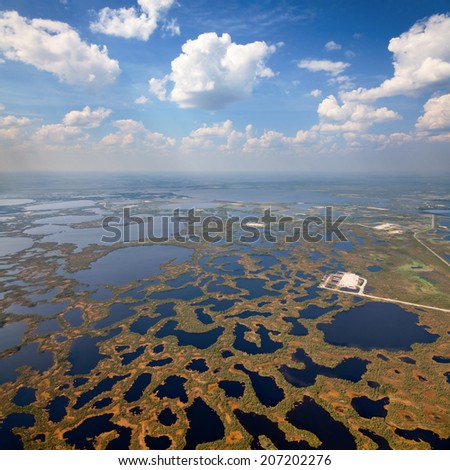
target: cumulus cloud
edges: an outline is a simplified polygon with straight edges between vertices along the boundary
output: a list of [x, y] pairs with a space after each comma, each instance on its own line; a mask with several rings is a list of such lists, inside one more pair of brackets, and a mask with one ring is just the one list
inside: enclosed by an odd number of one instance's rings
[[11, 115], [0, 117], [0, 139], [4, 140], [11, 141], [17, 140], [21, 135], [22, 137], [24, 133], [23, 129], [31, 123], [31, 119], [23, 117], [18, 117]]
[[77, 32], [66, 23], [42, 19], [34, 19], [30, 20], [21, 16], [16, 11], [0, 12], [0, 49], [6, 59], [17, 61], [32, 65], [38, 69], [55, 74], [62, 81], [70, 84], [81, 83], [92, 83], [103, 84], [113, 82], [120, 72], [119, 63], [108, 56], [107, 48], [83, 42]]
[[67, 126], [72, 126], [84, 128], [95, 128], [99, 127], [103, 120], [108, 117], [111, 113], [111, 109], [102, 108], [102, 107], [92, 110], [89, 106], [85, 106], [82, 111], [75, 110], [71, 111], [65, 115], [63, 123]]
[[251, 125], [247, 126], [245, 133], [238, 131], [234, 129], [232, 121], [227, 120], [220, 123], [215, 123], [210, 126], [205, 125], [193, 131], [187, 136], [182, 139], [181, 146], [181, 150], [186, 151], [194, 151], [218, 149], [220, 151], [228, 151], [240, 149], [244, 143], [245, 138], [250, 136], [251, 130]]
[[11, 115], [7, 115], [9, 116], [0, 117], [0, 127], [22, 126], [27, 125], [32, 121], [29, 118], [23, 117], [18, 118], [18, 117]]
[[426, 90], [436, 89], [442, 86], [448, 86], [450, 78], [450, 15], [443, 14], [432, 16], [413, 25], [410, 30], [390, 40], [388, 49], [393, 55], [394, 74], [392, 78], [387, 79], [378, 87], [369, 89], [359, 88], [342, 95], [344, 100], [373, 101], [383, 97], [414, 94]]
[[415, 126], [419, 136], [435, 142], [450, 142], [450, 94], [440, 96], [431, 98], [424, 104], [424, 114], [419, 117]]
[[444, 130], [450, 130], [450, 94], [432, 98], [427, 101], [424, 106], [424, 113], [418, 120], [416, 124], [416, 129], [429, 131]]
[[334, 41], [330, 41], [325, 44], [325, 49], [328, 51], [334, 51], [342, 49], [342, 46]]
[[139, 147], [146, 147], [158, 149], [164, 149], [172, 147], [175, 143], [174, 139], [167, 137], [160, 133], [152, 132], [145, 128], [142, 122], [129, 119], [119, 120], [112, 122], [114, 126], [119, 129], [116, 133], [112, 133], [107, 135], [100, 140], [100, 145], [112, 148], [119, 147], [121, 148], [134, 146]]
[[350, 64], [345, 62], [339, 61], [320, 60], [310, 59], [302, 60], [297, 64], [299, 68], [305, 69], [311, 72], [324, 72], [334, 77], [340, 75]]
[[[307, 146], [315, 145], [318, 140], [319, 135], [316, 130], [299, 130], [295, 136], [288, 136], [281, 132], [273, 130], [267, 130], [259, 136], [248, 135], [245, 144], [243, 148], [243, 152], [248, 153], [271, 151], [283, 152], [286, 154], [297, 153], [302, 150]], [[325, 136], [320, 138], [320, 142], [325, 145], [328, 145], [329, 139]]]
[[33, 140], [42, 142], [46, 144], [56, 143], [60, 144], [69, 142], [72, 143], [75, 141], [84, 140], [88, 138], [88, 136], [82, 132], [80, 128], [72, 126], [67, 126], [63, 124], [59, 123], [60, 124], [51, 124], [45, 125], [41, 127], [36, 131], [32, 137]]
[[317, 97], [321, 96], [322, 92], [320, 89], [313, 89], [309, 94], [309, 95], [317, 98]]
[[23, 117], [19, 117], [11, 115], [0, 117], [0, 139], [13, 141], [24, 135], [24, 130], [31, 122], [30, 118]]
[[[133, 7], [116, 9], [105, 7], [99, 11], [97, 21], [90, 24], [91, 31], [124, 38], [135, 38], [140, 40], [147, 41], [157, 28], [159, 22], [174, 3], [174, 0], [138, 0], [138, 8]], [[180, 29], [175, 20], [166, 24], [166, 27], [173, 35], [180, 34]]]
[[365, 130], [374, 124], [384, 122], [401, 119], [399, 114], [385, 107], [377, 108], [364, 104], [352, 102], [345, 102], [340, 106], [334, 95], [330, 95], [319, 104], [317, 111], [321, 122], [312, 129], [324, 132], [356, 132]]
[[[252, 93], [254, 85], [259, 78], [266, 78], [274, 76], [274, 72], [264, 64], [267, 58], [276, 50], [276, 46], [270, 46], [262, 41], [258, 41], [246, 44], [237, 44], [232, 41], [230, 35], [225, 32], [221, 37], [213, 32], [201, 34], [197, 39], [187, 41], [182, 47], [182, 53], [171, 62], [172, 71], [162, 79], [151, 78], [149, 82], [150, 91], [161, 100], [167, 99], [176, 103], [182, 108], [201, 108], [211, 110], [220, 109], [232, 102], [248, 98]], [[172, 91], [168, 92], [167, 86], [170, 81], [173, 85]]]

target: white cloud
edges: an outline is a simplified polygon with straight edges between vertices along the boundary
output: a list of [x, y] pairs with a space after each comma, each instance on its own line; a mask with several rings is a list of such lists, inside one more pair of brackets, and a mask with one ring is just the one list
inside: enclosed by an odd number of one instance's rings
[[[298, 153], [302, 151], [307, 147], [311, 147], [317, 143], [319, 135], [316, 130], [299, 130], [294, 137], [288, 136], [281, 132], [272, 130], [266, 130], [261, 136], [248, 135], [245, 144], [243, 148], [243, 152], [248, 153], [255, 153], [260, 154], [260, 152], [271, 151], [283, 152], [283, 153], [288, 155]], [[324, 136], [320, 138], [320, 142], [325, 145], [329, 145], [329, 138]]]
[[311, 59], [307, 59], [299, 62], [297, 67], [305, 69], [311, 72], [324, 72], [334, 77], [342, 73], [350, 64], [345, 62], [339, 61], [319, 60]]
[[0, 111], [2, 111], [6, 108], [5, 107], [1, 102], [0, 104]]
[[[214, 32], [201, 34], [197, 39], [187, 41], [182, 47], [182, 53], [171, 62], [172, 72], [162, 79], [151, 78], [149, 82], [150, 90], [161, 100], [168, 99], [176, 103], [182, 108], [201, 108], [211, 110], [220, 109], [232, 102], [247, 98], [252, 94], [253, 88], [258, 78], [266, 78], [274, 76], [274, 72], [264, 64], [266, 59], [276, 50], [276, 46], [270, 46], [262, 41], [245, 44], [237, 44], [232, 41], [230, 35], [225, 32], [221, 37]], [[166, 90], [169, 81], [173, 83], [173, 87], [170, 93]]]
[[308, 94], [311, 96], [316, 97], [316, 98], [321, 96], [322, 92], [320, 89], [314, 89]]
[[163, 101], [167, 100], [167, 93], [166, 86], [170, 79], [169, 75], [167, 75], [162, 79], [151, 78], [149, 81], [149, 91], [153, 94], [161, 101]]
[[247, 126], [245, 134], [241, 132], [234, 130], [232, 121], [228, 120], [219, 123], [215, 123], [211, 126], [205, 125], [193, 131], [187, 136], [182, 139], [180, 150], [189, 152], [196, 151], [217, 149], [220, 151], [228, 151], [240, 149], [244, 143], [245, 137], [250, 135], [251, 130], [251, 126]]
[[321, 122], [312, 128], [322, 132], [355, 132], [365, 130], [376, 123], [384, 122], [401, 119], [399, 114], [385, 107], [377, 108], [364, 104], [352, 102], [345, 102], [341, 105], [339, 105], [335, 96], [330, 95], [321, 102], [318, 107], [318, 114]]
[[416, 124], [416, 129], [423, 131], [427, 131], [450, 130], [450, 94], [432, 98], [427, 101], [424, 106], [424, 113], [418, 120]]
[[0, 12], [0, 48], [6, 59], [23, 62], [32, 65], [37, 68], [57, 75], [60, 80], [71, 84], [78, 83], [96, 83], [101, 84], [113, 82], [120, 72], [118, 61], [109, 58], [107, 48], [83, 42], [77, 32], [66, 23], [56, 21], [41, 19], [28, 20], [14, 11]]
[[172, 19], [168, 21], [164, 25], [163, 29], [168, 32], [172, 36], [177, 36], [181, 34], [181, 30], [179, 25], [178, 24], [176, 19]]
[[23, 117], [19, 118], [15, 116], [11, 115], [7, 115], [9, 116], [0, 117], [0, 127], [22, 126], [27, 125], [31, 123], [31, 119]]
[[435, 135], [429, 136], [428, 140], [432, 141], [433, 142], [450, 142], [450, 132], [446, 133], [442, 133], [438, 135]]
[[342, 95], [344, 100], [374, 101], [380, 98], [401, 95], [408, 95], [438, 88], [444, 86], [448, 87], [450, 76], [450, 15], [435, 15], [412, 26], [410, 30], [390, 40], [388, 48], [393, 54], [394, 76], [384, 81], [380, 86], [371, 89], [359, 88]]
[[142, 105], [146, 104], [148, 102], [148, 98], [143, 95], [142, 95], [135, 99], [134, 102], [135, 104]]
[[30, 118], [22, 117], [18, 117], [11, 115], [0, 117], [0, 139], [13, 141], [24, 135], [24, 130], [31, 122]]
[[325, 44], [325, 49], [328, 51], [334, 51], [342, 49], [342, 46], [334, 41], [330, 41]]
[[[99, 11], [97, 21], [90, 24], [91, 31], [124, 38], [135, 38], [146, 42], [156, 29], [160, 20], [174, 3], [174, 0], [138, 0], [138, 10], [135, 7], [115, 9], [106, 7]], [[168, 23], [168, 27], [170, 31], [179, 34], [179, 29], [174, 19], [172, 23]]]
[[102, 107], [92, 110], [89, 106], [85, 106], [82, 111], [74, 110], [66, 114], [63, 121], [66, 126], [72, 126], [84, 128], [95, 128], [99, 127], [103, 120], [108, 117], [111, 113], [111, 109], [102, 108]]
[[17, 140], [20, 134], [21, 129], [17, 127], [13, 127], [9, 128], [0, 128], [0, 139], [5, 140], [10, 140], [12, 141]]
[[33, 140], [42, 142], [46, 144], [52, 143], [56, 143], [60, 144], [70, 142], [81, 140], [85, 140], [88, 136], [85, 134], [83, 134], [81, 129], [77, 127], [71, 126], [66, 126], [60, 123], [58, 124], [53, 124], [45, 125], [40, 128], [36, 131], [32, 137]]
[[128, 147], [132, 146], [141, 147], [148, 147], [158, 149], [166, 149], [171, 147], [175, 144], [175, 140], [167, 137], [160, 133], [152, 132], [145, 128], [142, 122], [129, 119], [113, 121], [113, 125], [119, 129], [116, 133], [109, 134], [102, 138], [99, 145], [112, 148], [119, 147]]

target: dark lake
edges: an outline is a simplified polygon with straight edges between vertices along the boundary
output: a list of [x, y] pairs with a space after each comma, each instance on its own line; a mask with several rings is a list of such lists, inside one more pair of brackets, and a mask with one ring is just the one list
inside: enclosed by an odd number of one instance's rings
[[169, 357], [168, 358], [153, 360], [146, 364], [149, 367], [162, 367], [169, 364], [173, 362], [173, 359]]
[[189, 248], [170, 245], [143, 245], [141, 246], [132, 246], [118, 249], [109, 253], [103, 257], [92, 263], [88, 269], [81, 270], [71, 275], [79, 282], [87, 284], [103, 284], [120, 285], [139, 280], [161, 272], [161, 265], [166, 263], [172, 260], [172, 264], [179, 264], [189, 260], [192, 256], [193, 250]]
[[8, 323], [0, 328], [0, 352], [10, 348], [18, 346], [21, 343], [23, 336], [27, 329], [27, 326], [25, 322], [14, 322], [12, 323]]
[[280, 264], [279, 260], [273, 256], [271, 255], [263, 254], [265, 255], [258, 255], [254, 257], [255, 261], [259, 262], [258, 263], [258, 267], [261, 268], [258, 272], [266, 270], [270, 268], [279, 264]]
[[133, 323], [130, 326], [130, 331], [141, 334], [141, 335], [145, 335], [149, 329], [155, 325], [164, 318], [174, 317], [177, 314], [174, 308], [175, 303], [164, 303], [166, 304], [161, 304], [156, 307], [155, 312], [156, 316], [151, 317], [146, 315], [139, 318]]
[[194, 400], [193, 404], [186, 408], [186, 412], [189, 425], [186, 435], [186, 444], [185, 449], [190, 450], [196, 449], [196, 446], [203, 443], [212, 442], [223, 438], [225, 429], [223, 424], [216, 412], [205, 403], [202, 399], [198, 397]]
[[200, 259], [200, 264], [204, 271], [216, 274], [225, 274], [237, 276], [242, 276], [244, 273], [244, 267], [237, 261], [241, 258], [236, 255], [224, 255], [213, 258], [209, 257], [204, 257]]
[[70, 301], [69, 300], [58, 303], [39, 304], [31, 306], [27, 306], [18, 304], [14, 304], [6, 309], [6, 313], [11, 313], [21, 315], [29, 315], [48, 316], [57, 314], [63, 311], [69, 305]]
[[189, 282], [192, 282], [196, 280], [197, 276], [195, 273], [191, 272], [185, 272], [187, 273], [180, 274], [177, 278], [166, 281], [167, 284], [171, 287], [176, 288], [180, 287]]
[[204, 295], [202, 290], [197, 286], [191, 284], [177, 289], [166, 290], [155, 292], [149, 295], [151, 299], [165, 300], [169, 299], [192, 300], [196, 298], [200, 297]]
[[244, 319], [257, 316], [266, 317], [273, 315], [269, 312], [261, 312], [249, 310], [246, 310], [242, 312], [237, 314], [224, 316], [226, 317], [224, 318], [239, 318]]
[[108, 397], [106, 397], [104, 398], [99, 400], [95, 402], [92, 406], [92, 408], [97, 409], [102, 409], [108, 406], [113, 402], [112, 398]]
[[384, 438], [369, 430], [365, 429], [359, 429], [360, 432], [364, 435], [368, 437], [378, 445], [378, 450], [391, 450], [391, 448], [387, 440]]
[[186, 403], [188, 402], [188, 397], [184, 385], [188, 381], [183, 377], [173, 375], [168, 377], [164, 382], [155, 389], [155, 394], [160, 398], [179, 398], [181, 402]]
[[39, 343], [29, 343], [22, 347], [15, 353], [0, 360], [0, 384], [11, 381], [15, 381], [17, 379], [18, 375], [16, 371], [19, 367], [26, 365], [39, 372], [43, 372], [50, 368], [53, 364], [53, 353], [49, 351], [39, 351]]
[[66, 409], [70, 401], [68, 397], [62, 395], [55, 398], [49, 402], [46, 408], [48, 412], [49, 416], [49, 420], [55, 423], [59, 423], [66, 415]]
[[270, 354], [281, 348], [284, 344], [272, 340], [268, 334], [272, 331], [267, 329], [264, 325], [258, 324], [256, 332], [260, 338], [260, 345], [247, 340], [245, 337], [245, 332], [251, 331], [250, 328], [243, 324], [237, 323], [234, 330], [235, 339], [233, 345], [234, 348], [245, 352], [249, 354]]
[[336, 367], [329, 367], [316, 364], [312, 360], [303, 349], [298, 348], [291, 358], [296, 362], [303, 364], [304, 368], [300, 369], [282, 365], [279, 369], [288, 382], [297, 387], [308, 387], [314, 384], [318, 376], [321, 375], [332, 378], [336, 378], [350, 381], [355, 383], [359, 381], [364, 373], [366, 372], [369, 361], [356, 358], [348, 358], [339, 363]]
[[265, 288], [266, 281], [264, 279], [250, 278], [240, 278], [236, 280], [236, 284], [240, 289], [244, 289], [250, 293], [248, 295], [244, 295], [241, 297], [248, 299], [253, 299], [265, 296], [278, 296], [280, 292], [269, 290]]
[[211, 293], [216, 293], [216, 292], [220, 293], [224, 295], [227, 295], [239, 293], [239, 290], [235, 288], [228, 285], [224, 284], [224, 280], [221, 276], [217, 280], [213, 281], [210, 282], [207, 287], [207, 291]]
[[142, 302], [131, 304], [119, 302], [111, 304], [110, 310], [108, 316], [95, 322], [92, 326], [96, 330], [105, 328], [134, 315], [138, 312], [132, 308], [142, 304]]
[[205, 359], [199, 359], [201, 358], [197, 359], [193, 359], [186, 367], [187, 370], [198, 371], [196, 372], [203, 373], [209, 370], [209, 369], [206, 363]]
[[171, 445], [172, 443], [171, 439], [167, 436], [151, 437], [153, 436], [146, 436], [144, 439], [146, 444], [149, 449], [154, 450], [164, 450], [168, 449]]
[[36, 401], [36, 394], [35, 396], [36, 389], [28, 387], [21, 387], [17, 392], [14, 397], [13, 396], [12, 402], [18, 406], [26, 406]]
[[340, 306], [320, 307], [316, 305], [312, 304], [309, 304], [305, 309], [300, 311], [300, 316], [301, 318], [310, 319], [316, 319], [330, 312], [337, 310], [341, 308]]
[[81, 308], [78, 307], [71, 310], [65, 314], [64, 315], [64, 319], [73, 327], [80, 327], [83, 323], [82, 312]]
[[341, 422], [336, 420], [323, 408], [315, 402], [312, 398], [305, 396], [302, 403], [295, 405], [293, 409], [287, 413], [287, 420], [293, 425], [299, 429], [303, 429], [311, 432], [317, 436], [321, 442], [319, 449], [334, 450], [351, 450], [356, 449], [355, 439], [345, 425]]
[[204, 306], [202, 305], [209, 306], [210, 311], [218, 312], [222, 312], [232, 307], [237, 303], [242, 301], [235, 299], [218, 299], [210, 298], [194, 304], [194, 306]]
[[249, 377], [256, 395], [259, 400], [264, 406], [271, 407], [275, 406], [282, 401], [285, 395], [283, 389], [277, 385], [273, 377], [260, 375], [261, 374], [249, 370], [240, 364], [235, 364], [235, 369], [243, 372]]
[[133, 384], [127, 392], [125, 392], [124, 397], [125, 400], [130, 403], [139, 400], [142, 396], [146, 388], [150, 385], [152, 376], [148, 373], [143, 373], [137, 377]]
[[437, 340], [438, 336], [430, 333], [422, 326], [418, 325], [418, 316], [395, 304], [378, 302], [370, 302], [363, 305], [354, 307], [347, 311], [341, 312], [336, 315], [331, 323], [318, 324], [317, 327], [324, 332], [326, 342], [338, 346], [356, 347], [361, 349], [368, 350], [381, 348], [394, 351], [410, 350], [413, 343], [431, 343]]
[[99, 342], [99, 338], [94, 338], [88, 335], [86, 335], [74, 339], [70, 347], [68, 358], [69, 362], [72, 364], [69, 375], [87, 374], [97, 366], [98, 362], [109, 356], [100, 354], [97, 344]]
[[346, 251], [351, 251], [354, 249], [353, 244], [349, 241], [338, 241], [333, 244], [334, 249]]
[[359, 397], [352, 398], [351, 405], [355, 410], [361, 417], [369, 419], [376, 417], [384, 418], [387, 414], [387, 409], [384, 407], [389, 404], [389, 398], [384, 398], [377, 400], [372, 400], [364, 396]]
[[212, 317], [208, 314], [204, 312], [204, 308], [199, 308], [195, 310], [195, 311], [197, 318], [200, 322], [206, 325], [208, 325], [214, 323], [214, 321]]
[[131, 429], [126, 427], [120, 426], [115, 424], [110, 421], [114, 414], [106, 414], [88, 418], [83, 421], [83, 422], [73, 429], [64, 433], [63, 437], [69, 445], [73, 446], [77, 449], [93, 450], [96, 437], [104, 433], [115, 431], [118, 436], [110, 441], [106, 447], [107, 450], [126, 450], [129, 448], [131, 437]]
[[90, 401], [95, 398], [99, 395], [105, 392], [112, 390], [115, 384], [129, 376], [114, 376], [112, 377], [107, 377], [103, 379], [95, 386], [91, 389], [81, 394], [78, 398], [76, 402], [73, 407], [76, 410], [80, 409], [84, 406]]
[[127, 365], [139, 357], [145, 352], [146, 346], [144, 345], [139, 347], [135, 350], [135, 351], [127, 353], [125, 353], [120, 356], [122, 365]]
[[437, 450], [446, 450], [450, 449], [450, 438], [446, 438], [441, 439], [439, 435], [431, 431], [418, 428], [412, 430], [395, 429], [395, 433], [403, 438], [417, 442], [424, 441], [430, 444], [431, 448]]
[[57, 319], [55, 318], [53, 319], [45, 320], [40, 322], [37, 326], [36, 330], [33, 332], [38, 335], [43, 335], [61, 331], [61, 327]]
[[411, 358], [406, 356], [401, 356], [403, 357], [399, 357], [400, 360], [405, 363], [410, 364], [416, 364], [416, 362], [415, 360]]
[[226, 396], [228, 397], [239, 398], [243, 395], [245, 390], [245, 386], [244, 383], [238, 381], [228, 380], [222, 380], [218, 382], [219, 387], [224, 390]]
[[283, 317], [282, 320], [288, 323], [291, 323], [292, 327], [290, 331], [289, 332], [290, 335], [297, 336], [305, 336], [309, 333], [307, 329], [304, 325], [300, 323], [298, 318], [294, 317]]
[[382, 267], [375, 265], [370, 265], [372, 266], [367, 266], [367, 270], [370, 272], [378, 272], [382, 270]]
[[450, 362], [450, 357], [437, 356], [433, 356], [433, 360], [438, 363], [449, 364]]
[[203, 332], [188, 332], [175, 328], [178, 326], [178, 322], [171, 320], [166, 323], [154, 336], [158, 338], [163, 338], [167, 336], [175, 336], [178, 340], [178, 344], [181, 346], [191, 345], [199, 349], [206, 349], [216, 342], [222, 334], [224, 330], [224, 327], [217, 327], [211, 330]]
[[13, 428], [27, 428], [33, 426], [35, 423], [35, 418], [32, 414], [24, 413], [13, 413], [4, 418], [0, 425], [0, 450], [23, 450], [23, 443], [21, 437], [13, 432]]
[[169, 426], [174, 425], [178, 418], [176, 414], [172, 412], [171, 408], [166, 408], [160, 412], [158, 416], [158, 421], [165, 426]]
[[234, 413], [240, 423], [253, 438], [250, 445], [252, 449], [259, 450], [263, 450], [259, 441], [260, 436], [267, 436], [277, 449], [284, 450], [290, 450], [311, 449], [311, 446], [305, 441], [296, 441], [288, 440], [286, 434], [278, 426], [278, 425], [265, 416], [254, 413], [247, 413], [237, 408]]

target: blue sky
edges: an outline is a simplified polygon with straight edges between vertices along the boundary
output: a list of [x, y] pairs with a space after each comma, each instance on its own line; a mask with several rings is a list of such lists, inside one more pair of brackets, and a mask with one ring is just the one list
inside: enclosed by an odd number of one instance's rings
[[84, 1], [62, 0], [0, 0], [0, 170], [144, 170], [328, 172], [449, 173], [450, 127], [450, 7], [447, 1], [288, 1], [98, 0]]

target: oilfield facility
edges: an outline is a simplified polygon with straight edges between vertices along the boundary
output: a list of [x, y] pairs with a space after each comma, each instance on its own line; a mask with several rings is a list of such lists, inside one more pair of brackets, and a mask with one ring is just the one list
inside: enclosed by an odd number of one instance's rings
[[367, 283], [367, 279], [361, 277], [357, 274], [350, 272], [337, 271], [339, 272], [326, 275], [323, 279], [319, 287], [324, 288], [330, 288], [344, 291], [345, 292], [352, 292], [360, 294], [364, 294], [364, 289]]

